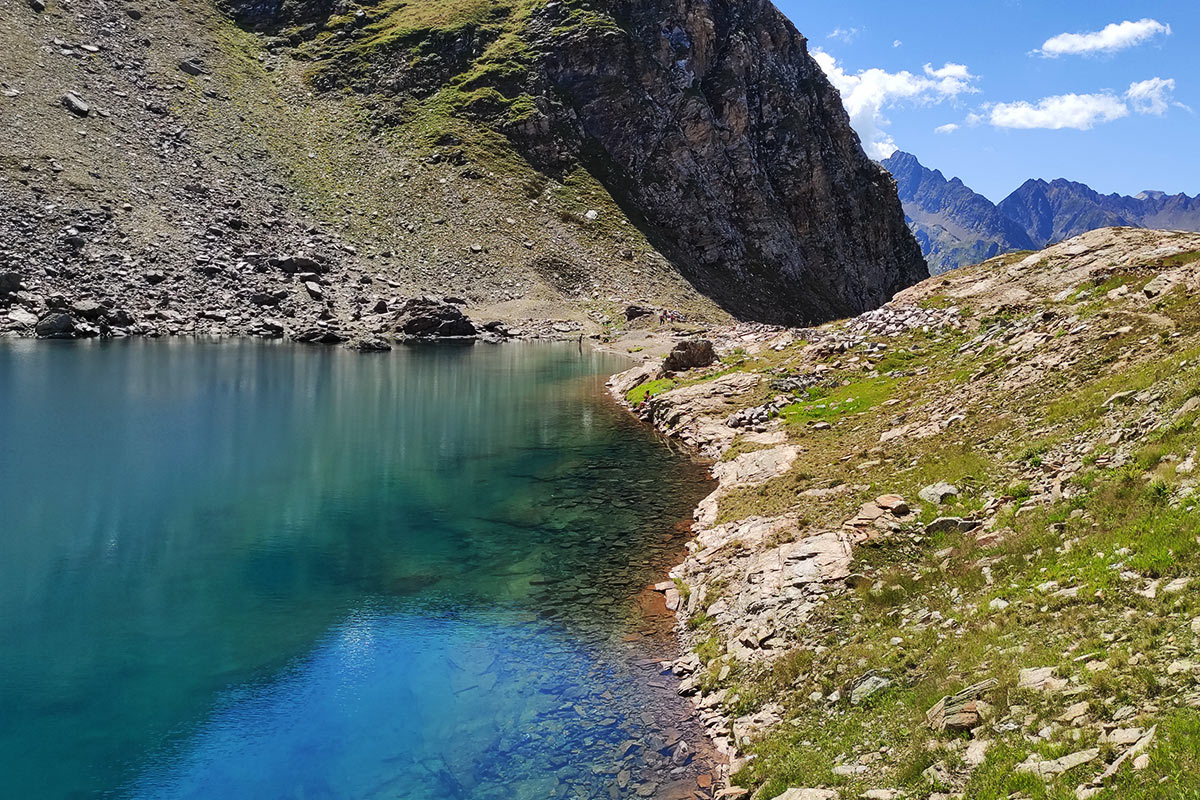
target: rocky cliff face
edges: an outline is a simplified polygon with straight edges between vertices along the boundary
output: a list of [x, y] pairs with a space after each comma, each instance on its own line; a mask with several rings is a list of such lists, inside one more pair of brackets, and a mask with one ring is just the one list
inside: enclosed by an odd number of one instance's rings
[[[365, 33], [348, 46], [313, 50], [331, 66], [320, 70], [324, 85], [351, 86], [362, 93], [426, 99], [453, 87], [452, 101], [466, 115], [502, 130], [530, 162], [551, 174], [564, 175], [580, 167], [600, 181], [628, 216], [701, 292], [743, 317], [795, 322], [825, 319], [877, 306], [901, 288], [925, 276], [918, 249], [905, 229], [891, 178], [864, 155], [836, 93], [807, 52], [806, 41], [770, 2], [606, 2], [498, 3], [486, 14], [463, 16], [455, 26], [377, 13], [356, 24]], [[262, 3], [231, 1], [239, 19], [261, 18]], [[294, 21], [311, 9], [280, 6], [273, 18]]]
[[770, 2], [614, 2], [599, 4], [608, 24], [570, 27], [568, 7], [554, 4], [537, 13], [529, 29], [538, 62], [539, 107], [555, 136], [522, 136], [534, 155], [553, 163], [566, 156], [585, 164], [652, 233], [652, 237], [698, 287], [741, 315], [789, 321], [824, 319], [877, 306], [900, 288], [925, 276], [917, 250], [904, 228], [891, 179], [864, 155], [836, 93], [808, 53], [805, 40]]
[[1016, 250], [1033, 249], [1033, 243], [1024, 229], [997, 209], [991, 201], [967, 187], [957, 177], [947, 181], [940, 171], [926, 168], [911, 154], [898, 151], [881, 163], [896, 179], [900, 198], [910, 225], [921, 246], [932, 274], [940, 274], [957, 267], [981, 262], [1000, 254]]

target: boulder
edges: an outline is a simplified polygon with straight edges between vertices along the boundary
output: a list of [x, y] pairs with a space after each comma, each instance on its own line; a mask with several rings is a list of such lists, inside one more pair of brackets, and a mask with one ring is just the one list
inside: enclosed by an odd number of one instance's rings
[[20, 274], [12, 271], [0, 272], [0, 296], [11, 295], [22, 291], [23, 286]]
[[326, 266], [312, 257], [301, 255], [291, 255], [272, 259], [268, 263], [286, 273], [292, 274], [308, 272], [317, 273], [323, 273], [329, 271]]
[[68, 91], [62, 98], [63, 105], [72, 113], [78, 116], [87, 117], [90, 111], [90, 107], [87, 102], [74, 92]]
[[969, 730], [980, 724], [981, 718], [978, 701], [984, 695], [997, 687], [999, 683], [994, 679], [988, 679], [965, 688], [953, 695], [945, 696], [927, 712], [926, 716], [930, 727], [937, 731], [947, 730], [958, 731]]
[[80, 300], [71, 304], [70, 310], [75, 316], [89, 321], [93, 321], [97, 320], [105, 314], [106, 308], [94, 300]]
[[672, 372], [704, 367], [708, 366], [718, 360], [711, 341], [695, 339], [682, 342], [676, 345], [668, 355], [662, 366], [665, 371]]
[[302, 343], [321, 344], [338, 344], [346, 341], [348, 337], [337, 331], [316, 327], [304, 331], [293, 337], [295, 341]]
[[51, 311], [42, 316], [36, 324], [35, 333], [38, 338], [55, 339], [62, 339], [77, 338], [77, 322], [70, 314], [60, 311]]
[[652, 309], [646, 307], [635, 305], [629, 305], [624, 311], [627, 322], [639, 318], [652, 315], [655, 313]]
[[397, 313], [395, 320], [395, 330], [407, 336], [420, 338], [471, 337], [477, 335], [478, 330], [457, 305], [429, 297], [421, 297], [407, 300]]
[[355, 341], [348, 345], [349, 348], [363, 353], [374, 352], [386, 352], [392, 350], [391, 344], [382, 336], [368, 336]]
[[939, 482], [925, 487], [918, 492], [919, 497], [925, 501], [935, 505], [940, 505], [949, 498], [958, 495], [958, 489], [953, 485], [943, 482]]

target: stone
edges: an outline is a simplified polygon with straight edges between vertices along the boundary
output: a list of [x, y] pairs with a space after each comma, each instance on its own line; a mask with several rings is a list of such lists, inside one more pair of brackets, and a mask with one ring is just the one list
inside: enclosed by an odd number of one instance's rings
[[23, 282], [20, 274], [14, 271], [0, 272], [0, 296], [16, 294], [24, 289]]
[[992, 599], [989, 603], [989, 608], [994, 611], [1001, 611], [1009, 607], [1009, 603], [1001, 598], [997, 597]]
[[13, 323], [26, 327], [35, 326], [38, 321], [38, 316], [22, 308], [13, 308], [6, 317]]
[[420, 338], [471, 337], [478, 335], [478, 330], [457, 305], [444, 302], [434, 298], [410, 298], [398, 311], [395, 318], [395, 330], [409, 337]]
[[369, 336], [358, 340], [348, 345], [351, 349], [366, 353], [371, 352], [386, 352], [392, 350], [392, 345], [384, 338], [380, 336]]
[[105, 309], [102, 305], [92, 300], [82, 300], [72, 303], [70, 308], [71, 312], [77, 317], [90, 321], [95, 321], [105, 314]]
[[38, 338], [49, 339], [60, 339], [77, 338], [77, 322], [70, 314], [60, 311], [51, 311], [41, 317], [36, 324], [35, 333]]
[[189, 75], [196, 76], [207, 74], [208, 70], [204, 66], [199, 60], [193, 58], [182, 61], [178, 65], [180, 70]]
[[838, 791], [830, 789], [808, 788], [789, 788], [775, 798], [775, 800], [838, 800]]
[[1148, 298], [1154, 298], [1162, 294], [1170, 289], [1175, 281], [1166, 273], [1160, 273], [1143, 287], [1143, 294]]
[[1101, 737], [1101, 743], [1105, 743], [1117, 746], [1126, 746], [1134, 744], [1144, 735], [1144, 729], [1140, 728], [1117, 728], [1110, 731]]
[[1025, 688], [1043, 691], [1060, 691], [1066, 687], [1067, 681], [1054, 677], [1055, 667], [1049, 665], [1048, 667], [1030, 668], [1020, 670], [1018, 682], [1018, 688]]
[[918, 496], [923, 500], [929, 503], [936, 505], [942, 504], [945, 500], [958, 494], [958, 488], [948, 483], [940, 482], [925, 487], [918, 492]]
[[711, 342], [707, 340], [687, 340], [676, 345], [664, 360], [662, 367], [666, 372], [673, 372], [709, 366], [717, 360], [716, 353]]
[[1100, 752], [1098, 748], [1091, 748], [1070, 754], [1051, 760], [1043, 760], [1038, 754], [1032, 754], [1023, 762], [1016, 766], [1017, 772], [1026, 772], [1035, 774], [1045, 778], [1052, 778], [1098, 758]]
[[957, 517], [938, 517], [926, 526], [926, 533], [933, 534], [947, 532], [959, 532], [966, 533], [979, 527], [980, 522], [973, 520], [968, 520]]
[[1162, 589], [1162, 591], [1167, 594], [1175, 594], [1183, 592], [1188, 586], [1190, 582], [1190, 579], [1186, 577], [1182, 577], [1173, 580], [1167, 584]]
[[891, 512], [895, 516], [900, 517], [908, 515], [910, 509], [904, 498], [898, 495], [889, 494], [878, 497], [875, 500], [876, 505]]
[[865, 702], [868, 698], [891, 685], [891, 681], [878, 675], [869, 673], [855, 683], [851, 690], [850, 699], [851, 705], [857, 706]]
[[1086, 701], [1082, 701], [1072, 705], [1062, 714], [1058, 717], [1058, 721], [1067, 724], [1074, 724], [1086, 717], [1090, 704]]
[[299, 255], [291, 255], [270, 260], [269, 263], [286, 273], [292, 274], [306, 272], [323, 273], [328, 271], [327, 267], [321, 262], [309, 256]]
[[325, 295], [320, 285], [312, 281], [307, 281], [303, 283], [307, 292], [312, 299], [318, 301], [324, 301]]
[[1103, 402], [1102, 407], [1108, 408], [1125, 401], [1133, 397], [1136, 392], [1129, 390], [1117, 392], [1110, 396]]
[[338, 344], [348, 340], [345, 335], [337, 331], [316, 327], [301, 332], [292, 338], [296, 341], [301, 343], [320, 344]]
[[969, 730], [977, 726], [981, 721], [979, 699], [998, 685], [996, 679], [988, 679], [967, 687], [953, 695], [944, 697], [926, 712], [926, 718], [931, 728], [937, 731], [948, 730]]
[[624, 311], [626, 321], [632, 321], [636, 319], [648, 316], [652, 316], [655, 312], [651, 309], [646, 307], [635, 305], [628, 305]]
[[89, 115], [90, 111], [90, 106], [85, 100], [73, 91], [68, 91], [62, 98], [63, 105], [72, 113], [78, 116], [85, 117]]
[[983, 763], [986, 758], [986, 752], [991, 747], [991, 742], [987, 740], [973, 740], [967, 747], [964, 756], [964, 760], [970, 767], [977, 767]]
[[1147, 750], [1155, 737], [1157, 726], [1153, 726], [1131, 747], [1124, 752], [1093, 781], [1093, 785], [1100, 785], [1115, 775], [1127, 760], [1135, 759]]

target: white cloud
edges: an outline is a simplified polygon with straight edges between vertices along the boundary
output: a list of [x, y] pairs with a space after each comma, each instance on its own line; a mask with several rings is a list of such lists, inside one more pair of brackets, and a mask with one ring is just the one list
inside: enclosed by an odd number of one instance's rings
[[958, 130], [960, 126], [956, 123], [948, 123], [935, 128], [935, 133], [940, 134], [950, 134]]
[[831, 82], [840, 92], [851, 121], [870, 157], [880, 159], [888, 157], [898, 148], [885, 129], [889, 122], [884, 113], [885, 109], [902, 102], [924, 105], [938, 103], [978, 91], [974, 84], [977, 79], [965, 65], [948, 63], [936, 69], [930, 64], [925, 65], [920, 75], [907, 71], [890, 73], [876, 67], [852, 74], [844, 70], [833, 56], [817, 48], [812, 54]]
[[973, 113], [968, 116], [968, 124], [976, 124], [986, 120], [996, 127], [1016, 129], [1088, 130], [1099, 124], [1110, 122], [1129, 116], [1131, 113], [1160, 116], [1166, 113], [1170, 104], [1181, 105], [1172, 101], [1175, 80], [1156, 77], [1143, 81], [1132, 83], [1123, 97], [1109, 91], [1090, 94], [1069, 94], [1046, 97], [1034, 103], [1023, 101], [985, 105], [983, 114]]
[[1156, 77], [1144, 81], [1132, 83], [1125, 97], [1134, 111], [1140, 114], [1150, 114], [1160, 116], [1165, 114], [1171, 101], [1175, 86], [1175, 79], [1164, 79]]
[[989, 120], [994, 127], [1022, 129], [1066, 129], [1089, 130], [1099, 123], [1108, 122], [1128, 116], [1129, 110], [1124, 101], [1112, 93], [1097, 94], [1069, 94], [1046, 97], [1033, 104], [1026, 101], [996, 104], [990, 107]]
[[1172, 32], [1170, 26], [1149, 18], [1136, 21], [1127, 21], [1109, 24], [1099, 31], [1083, 33], [1063, 33], [1048, 39], [1036, 53], [1048, 58], [1064, 55], [1085, 55], [1103, 53], [1112, 53], [1142, 44], [1160, 35], [1169, 36]]
[[902, 41], [898, 39], [897, 39], [893, 41], [893, 48], [898, 48], [902, 45]]
[[827, 35], [827, 39], [835, 39], [845, 43], [849, 43], [858, 36], [861, 31], [858, 27], [843, 28], [839, 27]]

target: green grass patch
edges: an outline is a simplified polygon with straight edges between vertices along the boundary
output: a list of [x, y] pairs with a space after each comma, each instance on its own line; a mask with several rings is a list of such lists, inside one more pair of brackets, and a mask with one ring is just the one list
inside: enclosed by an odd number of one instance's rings
[[664, 378], [644, 383], [630, 390], [626, 394], [626, 400], [631, 403], [636, 404], [641, 403], [650, 398], [667, 391], [675, 387], [676, 383], [673, 379]]
[[886, 376], [859, 380], [833, 389], [815, 388], [808, 390], [809, 399], [797, 403], [784, 409], [783, 416], [788, 425], [796, 426], [818, 421], [834, 421], [850, 415], [864, 412], [889, 398], [897, 380]]

